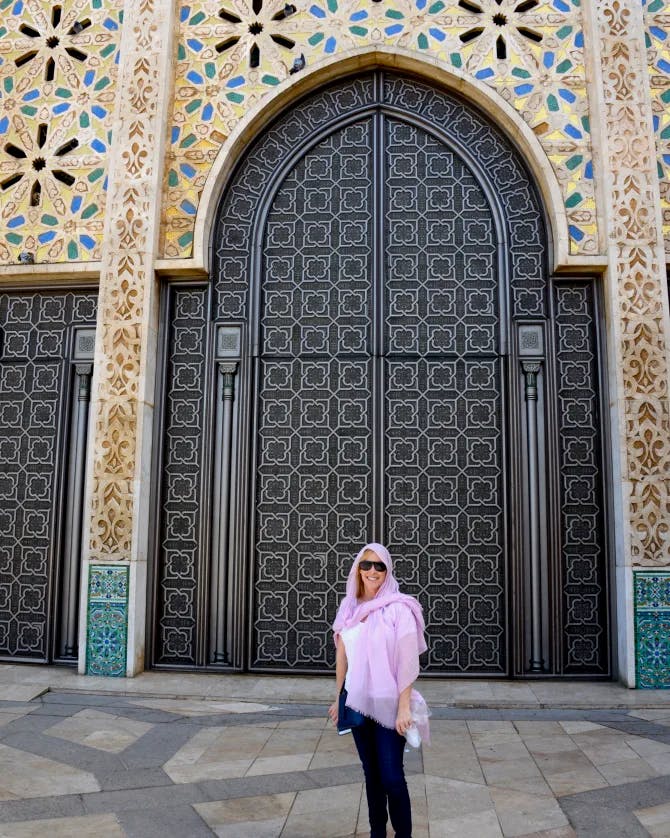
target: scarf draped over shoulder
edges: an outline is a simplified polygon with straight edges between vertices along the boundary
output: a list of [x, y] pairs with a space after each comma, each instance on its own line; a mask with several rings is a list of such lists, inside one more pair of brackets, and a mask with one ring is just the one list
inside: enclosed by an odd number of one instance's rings
[[[419, 655], [427, 649], [424, 636], [425, 626], [421, 606], [415, 598], [400, 592], [398, 583], [393, 575], [392, 562], [389, 552], [383, 545], [372, 543], [362, 548], [356, 557], [348, 576], [345, 596], [338, 610], [333, 626], [336, 645], [343, 630], [361, 623], [361, 632], [355, 660], [348, 663], [347, 692], [347, 705], [391, 729], [395, 728], [399, 694], [414, 682], [419, 674]], [[365, 551], [373, 551], [387, 567], [386, 577], [375, 597], [365, 602], [357, 600], [358, 566]], [[412, 690], [410, 706], [423, 741], [429, 742], [428, 710], [422, 696], [417, 690]]]

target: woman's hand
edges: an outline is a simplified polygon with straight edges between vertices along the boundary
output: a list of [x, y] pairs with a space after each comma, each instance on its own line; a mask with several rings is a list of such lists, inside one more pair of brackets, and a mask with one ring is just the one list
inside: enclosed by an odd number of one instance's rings
[[399, 705], [395, 726], [396, 731], [401, 735], [404, 735], [409, 728], [413, 723], [411, 712], [408, 706]]
[[339, 701], [334, 701], [328, 709], [328, 716], [336, 727], [338, 720], [338, 714], [339, 706], [338, 708]]

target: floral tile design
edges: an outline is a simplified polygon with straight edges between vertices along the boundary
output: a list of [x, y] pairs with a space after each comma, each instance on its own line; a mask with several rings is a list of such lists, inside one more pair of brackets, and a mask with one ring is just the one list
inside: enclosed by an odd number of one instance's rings
[[670, 3], [665, 0], [641, 0], [644, 7], [649, 78], [652, 99], [653, 123], [656, 138], [658, 174], [660, 179], [661, 205], [666, 255], [670, 260], [670, 87], [669, 83], [670, 71]]
[[128, 566], [92, 565], [89, 571], [86, 674], [95, 675], [124, 677], [126, 670], [126, 657], [128, 610], [128, 582], [129, 570]]
[[311, 68], [320, 61], [355, 47], [378, 44], [404, 48], [439, 60], [494, 88], [523, 118], [542, 142], [563, 190], [573, 253], [595, 253], [597, 237], [580, 0], [391, 0], [381, 3], [370, 0], [320, 0], [287, 3], [283, 0], [185, 0], [181, 6], [175, 89], [167, 163], [162, 252], [167, 257], [187, 257], [192, 254], [193, 231], [200, 195], [215, 157], [239, 120], [289, 75], [297, 58]]
[[670, 688], [670, 571], [666, 572], [638, 572], [634, 573], [635, 603], [635, 624], [637, 688]]
[[103, 231], [107, 162], [110, 144], [123, 0], [73, 0], [65, 4], [54, 4], [45, 0], [0, 0], [0, 264], [18, 263], [21, 251], [33, 252], [36, 262], [90, 261], [99, 259]]

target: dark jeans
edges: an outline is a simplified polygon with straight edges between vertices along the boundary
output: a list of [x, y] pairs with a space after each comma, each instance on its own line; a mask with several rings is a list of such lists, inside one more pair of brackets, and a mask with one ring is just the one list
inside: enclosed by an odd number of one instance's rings
[[396, 838], [411, 838], [412, 829], [410, 800], [403, 767], [405, 739], [395, 731], [384, 727], [366, 717], [364, 724], [352, 730], [365, 775], [366, 787], [371, 833], [370, 838], [386, 838], [387, 808]]

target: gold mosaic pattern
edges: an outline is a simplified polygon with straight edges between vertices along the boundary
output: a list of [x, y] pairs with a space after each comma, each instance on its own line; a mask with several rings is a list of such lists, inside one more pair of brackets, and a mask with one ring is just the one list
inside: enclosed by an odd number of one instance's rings
[[58, 4], [41, 0], [0, 0], [0, 264], [18, 263], [20, 252], [31, 252], [36, 262], [92, 261], [100, 259], [106, 198], [106, 179], [117, 74], [118, 44], [120, 37], [123, 0], [72, 0]]
[[645, 15], [646, 39], [654, 128], [656, 137], [658, 174], [660, 182], [661, 203], [666, 259], [670, 261], [670, 4], [664, 0], [643, 0]]
[[523, 118], [538, 136], [561, 183], [570, 230], [572, 253], [590, 254], [598, 251], [581, 23], [579, 0], [389, 0], [299, 0], [286, 4], [284, 0], [181, 0], [175, 92], [167, 166], [162, 252], [166, 257], [186, 257], [192, 254], [193, 231], [200, 194], [219, 149], [241, 118], [257, 103], [271, 96], [274, 88], [288, 76], [295, 60], [302, 57], [310, 70], [322, 60], [354, 48], [379, 44], [404, 48], [470, 75], [474, 80], [493, 87]]
[[656, 150], [649, 127], [651, 114], [644, 49], [642, 12], [637, 0], [604, 0], [597, 4], [597, 21], [600, 37], [606, 137], [606, 166], [612, 174], [610, 193], [606, 199], [612, 208], [609, 234], [611, 263], [618, 292], [621, 366], [622, 370], [627, 457], [624, 478], [631, 483], [630, 518], [632, 563], [638, 565], [670, 565], [670, 414], [667, 351], [663, 301], [666, 281], [662, 234], [656, 223], [655, 203], [657, 174]]

